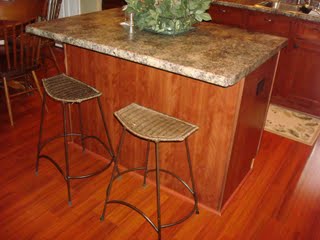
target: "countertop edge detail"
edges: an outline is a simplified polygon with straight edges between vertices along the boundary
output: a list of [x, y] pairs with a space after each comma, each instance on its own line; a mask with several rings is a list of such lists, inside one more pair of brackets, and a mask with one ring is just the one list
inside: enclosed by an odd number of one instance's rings
[[123, 50], [108, 46], [101, 45], [93, 42], [82, 39], [73, 39], [72, 37], [68, 37], [64, 35], [53, 33], [45, 32], [29, 26], [27, 26], [27, 32], [43, 37], [52, 39], [58, 42], [69, 44], [90, 50], [120, 58], [145, 65], [188, 77], [211, 84], [217, 85], [223, 87], [228, 87], [233, 85], [240, 81], [247, 74], [245, 73], [250, 72], [261, 64], [257, 64], [252, 70], [245, 71], [240, 77], [228, 78], [220, 75], [209, 73], [205, 71], [190, 67], [188, 67], [163, 60], [151, 57], [151, 56], [136, 54], [126, 50]]

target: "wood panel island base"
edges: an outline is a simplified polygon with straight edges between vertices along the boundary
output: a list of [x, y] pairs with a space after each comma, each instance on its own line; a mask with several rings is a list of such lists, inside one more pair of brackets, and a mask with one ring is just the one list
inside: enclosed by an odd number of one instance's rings
[[[113, 145], [117, 147], [121, 131], [120, 125], [114, 117], [112, 113], [133, 102], [179, 118], [199, 126], [199, 130], [189, 139], [191, 155], [199, 200], [201, 204], [219, 213], [250, 170], [255, 156], [258, 150], [267, 110], [279, 53], [286, 43], [286, 39], [263, 34], [249, 33], [243, 30], [211, 24], [200, 24], [193, 32], [174, 37], [170, 37], [137, 31], [134, 40], [128, 38], [128, 32], [118, 24], [122, 21], [122, 13], [117, 9], [57, 20], [45, 24], [39, 23], [28, 28], [29, 32], [45, 37], [49, 37], [65, 43], [66, 65], [68, 74], [95, 87], [103, 93], [102, 100]], [[185, 151], [183, 143], [167, 143], [160, 146], [161, 167], [170, 169], [187, 181], [189, 178], [185, 158]], [[141, 166], [144, 162], [147, 143], [128, 136], [124, 146], [120, 164], [125, 167]], [[102, 126], [99, 122], [98, 108], [83, 104], [83, 116], [88, 124], [84, 126], [85, 130], [103, 137]], [[162, 185], [191, 198], [182, 186], [169, 176], [163, 175], [160, 180]], [[95, 144], [87, 146], [93, 151], [102, 154]], [[154, 164], [154, 157], [151, 153], [150, 164]], [[77, 127], [77, 119], [74, 119], [73, 127]]]
[[[120, 125], [111, 113], [133, 102], [185, 120], [195, 124], [200, 127], [197, 133], [189, 139], [194, 168], [194, 172], [199, 195], [200, 203], [219, 211], [242, 180], [249, 171], [252, 161], [256, 154], [264, 123], [276, 60], [276, 56], [271, 59], [238, 83], [228, 88], [224, 88], [140, 64], [80, 48], [67, 45], [67, 63], [69, 74], [88, 83], [103, 92], [102, 101], [107, 114], [107, 119], [114, 147], [119, 141], [121, 130]], [[184, 179], [189, 179], [188, 173], [185, 169], [185, 157], [184, 143], [161, 144], [161, 165], [176, 172]], [[126, 167], [143, 166], [147, 144], [133, 138], [125, 142], [123, 154], [126, 158], [120, 160], [121, 165]], [[83, 109], [83, 116], [89, 117], [83, 122], [90, 122], [84, 129], [92, 133], [102, 133], [103, 126], [94, 120], [98, 115], [98, 108], [88, 107]], [[184, 193], [185, 188], [179, 184], [175, 184], [169, 176], [162, 176], [161, 183], [174, 190]], [[262, 79], [264, 87], [257, 96], [257, 85]], [[154, 157], [151, 153], [150, 164], [154, 162]], [[93, 151], [100, 151], [94, 146], [90, 146]], [[88, 68], [79, 68], [79, 62]]]

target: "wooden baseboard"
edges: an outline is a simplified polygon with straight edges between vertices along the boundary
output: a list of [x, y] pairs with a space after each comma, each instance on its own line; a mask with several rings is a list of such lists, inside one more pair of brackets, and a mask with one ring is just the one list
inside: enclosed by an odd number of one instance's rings
[[285, 107], [316, 116], [320, 117], [320, 103], [309, 101], [303, 99], [299, 99], [290, 97], [284, 98], [286, 97], [276, 96], [272, 96], [271, 101], [271, 103]]

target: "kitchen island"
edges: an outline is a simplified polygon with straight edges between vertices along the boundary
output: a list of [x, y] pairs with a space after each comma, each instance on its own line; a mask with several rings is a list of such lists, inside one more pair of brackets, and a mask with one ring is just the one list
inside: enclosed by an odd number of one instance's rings
[[[103, 93], [102, 100], [113, 144], [116, 147], [119, 140], [121, 127], [113, 116], [113, 112], [133, 102], [182, 119], [200, 126], [199, 132], [190, 137], [190, 145], [199, 200], [202, 205], [214, 210], [220, 212], [252, 168], [254, 159], [257, 153], [265, 120], [279, 53], [286, 44], [285, 38], [268, 35], [210, 23], [200, 23], [190, 33], [174, 36], [159, 35], [135, 29], [134, 33], [130, 33], [128, 29], [120, 24], [124, 19], [123, 14], [119, 8], [105, 11], [56, 20], [48, 23], [38, 23], [27, 28], [28, 32], [62, 42], [65, 46], [66, 68], [68, 74], [95, 87]], [[186, 158], [183, 143], [161, 144], [161, 167], [170, 168], [184, 179], [189, 179], [184, 161], [179, 160]], [[125, 167], [140, 166], [144, 162], [146, 147], [146, 143], [132, 138], [127, 138], [120, 164]], [[86, 121], [85, 130], [102, 137], [103, 135], [97, 108], [93, 104], [83, 106], [83, 115]], [[161, 185], [189, 197], [184, 188], [168, 176], [161, 176]], [[105, 154], [93, 144], [89, 144], [89, 149], [100, 154]], [[77, 121], [73, 121], [72, 127], [77, 128]]]

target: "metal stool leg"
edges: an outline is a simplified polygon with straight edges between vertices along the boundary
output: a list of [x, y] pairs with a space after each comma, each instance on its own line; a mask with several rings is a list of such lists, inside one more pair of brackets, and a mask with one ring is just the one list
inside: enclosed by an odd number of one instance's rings
[[196, 214], [199, 214], [198, 201], [194, 179], [192, 166], [191, 161], [190, 153], [188, 144], [187, 137], [185, 140], [185, 144], [187, 155], [188, 162], [190, 174], [192, 185], [193, 194], [195, 202], [195, 208]]
[[85, 145], [83, 135], [83, 123], [81, 109], [80, 103], [78, 103], [78, 111], [79, 115], [80, 131], [80, 136], [81, 134], [80, 138], [81, 138], [82, 151], [85, 151]]
[[65, 176], [64, 176], [67, 183], [68, 195], [68, 203], [70, 207], [72, 205], [70, 187], [70, 183], [69, 166], [69, 153], [68, 148], [67, 131], [67, 111], [66, 104], [64, 103], [62, 103], [63, 117], [63, 123], [64, 141], [65, 155], [66, 169]]
[[156, 158], [156, 183], [157, 207], [157, 214], [158, 232], [158, 240], [161, 240], [161, 214], [160, 191], [160, 173], [159, 156], [159, 142], [155, 142]]
[[97, 99], [100, 111], [100, 112], [102, 119], [105, 130], [107, 137], [109, 148], [109, 153], [113, 159], [115, 156], [114, 151], [112, 145], [110, 136], [108, 130], [107, 125], [104, 114], [100, 98], [99, 96]]
[[124, 127], [121, 135], [120, 142], [118, 148], [117, 154], [115, 158], [114, 159], [114, 166], [111, 177], [108, 187], [106, 191], [106, 199], [104, 205], [103, 211], [101, 216], [100, 219], [102, 221], [104, 220], [106, 211], [106, 207], [111, 193], [111, 189], [113, 184], [113, 182], [116, 176], [116, 171], [117, 171], [119, 175], [118, 164], [118, 160], [120, 156], [121, 151], [124, 140], [124, 139], [126, 132], [126, 128]]
[[38, 175], [39, 162], [39, 158], [41, 149], [42, 136], [43, 126], [44, 117], [46, 101], [46, 91], [43, 96], [42, 102], [41, 113], [40, 125], [39, 134], [38, 144], [37, 153], [37, 158], [36, 163], [35, 174]]
[[144, 176], [143, 186], [145, 187], [146, 185], [146, 181], [148, 170], [148, 163], [149, 157], [150, 145], [150, 141], [148, 141], [146, 155], [145, 167]]

